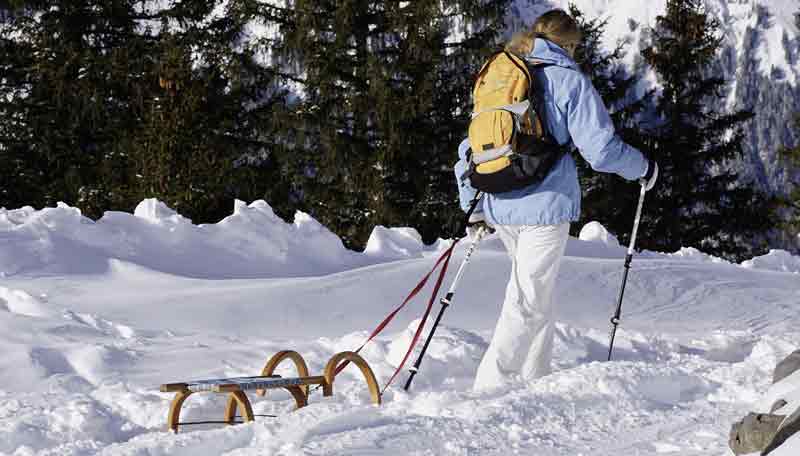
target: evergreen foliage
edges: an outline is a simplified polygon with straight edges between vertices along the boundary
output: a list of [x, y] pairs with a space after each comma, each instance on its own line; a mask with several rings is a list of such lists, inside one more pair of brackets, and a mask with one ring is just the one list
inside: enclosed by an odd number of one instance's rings
[[[279, 18], [283, 40], [274, 47], [290, 62], [303, 70], [302, 99], [295, 107], [291, 128], [297, 149], [293, 157], [299, 205], [341, 236], [349, 247], [362, 247], [374, 225], [411, 225], [420, 230], [425, 241], [433, 241], [458, 213], [452, 170], [456, 147], [464, 135], [470, 102], [471, 78], [481, 61], [495, 45], [508, 0], [443, 2], [434, 1], [394, 2], [294, 0]], [[465, 37], [452, 43], [447, 37], [454, 32]]]
[[276, 158], [284, 148], [276, 139], [277, 124], [272, 121], [283, 112], [283, 90], [277, 86], [274, 71], [258, 63], [259, 43], [245, 42], [246, 25], [259, 17], [258, 3], [251, 0], [229, 0], [222, 11], [215, 13], [218, 1], [207, 0], [176, 4], [158, 15], [160, 29], [152, 68], [148, 68], [153, 82], [158, 82], [155, 93], [140, 106], [140, 124], [132, 138], [132, 169], [136, 170], [133, 201], [154, 195], [182, 213], [199, 216], [203, 221], [216, 221], [230, 213], [233, 198], [248, 200], [276, 196], [271, 190], [280, 188], [286, 179]]
[[8, 201], [4, 204], [30, 203], [37, 205], [51, 205], [60, 200], [77, 203], [99, 193], [107, 194], [111, 191], [103, 186], [102, 171], [105, 153], [113, 151], [101, 150], [99, 146], [117, 137], [116, 131], [129, 123], [131, 115], [127, 105], [118, 102], [117, 90], [127, 82], [128, 74], [119, 67], [125, 57], [113, 51], [116, 44], [129, 35], [134, 23], [119, 16], [119, 10], [132, 5], [80, 2], [29, 2], [18, 2], [16, 13], [7, 25], [2, 44], [2, 79], [4, 84], [0, 93], [0, 148], [5, 156], [1, 161], [10, 163], [9, 179], [2, 190]]
[[278, 147], [269, 140], [271, 112], [281, 105], [281, 92], [275, 89], [273, 73], [255, 62], [256, 50], [242, 40], [245, 24], [256, 16], [258, 3], [250, 0], [227, 1], [223, 15], [212, 16], [216, 1], [174, 2], [165, 9], [154, 12], [143, 10], [139, 1], [131, 0], [74, 2], [59, 0], [15, 2], [15, 11], [0, 42], [0, 141], [2, 172], [11, 178], [1, 184], [2, 205], [12, 207], [27, 204], [46, 206], [61, 200], [81, 208], [86, 215], [96, 217], [108, 209], [129, 210], [144, 197], [156, 197], [197, 221], [215, 221], [230, 211], [233, 196], [248, 199], [262, 196], [269, 187], [262, 174], [275, 174], [275, 170], [240, 165], [250, 159], [265, 165], [270, 149]]
[[[784, 222], [780, 226], [784, 243], [789, 246], [793, 247], [795, 251], [800, 250], [800, 144], [792, 148], [785, 147], [779, 150], [779, 155], [782, 165], [787, 171], [788, 176], [787, 180], [788, 184], [786, 189], [786, 194], [782, 196], [782, 205], [785, 212]], [[800, 133], [800, 114], [794, 120], [794, 126]]]
[[718, 113], [710, 110], [706, 101], [713, 97], [720, 97], [725, 83], [724, 79], [707, 75], [707, 70], [720, 46], [719, 21], [706, 13], [701, 0], [667, 0], [666, 13], [658, 18], [652, 33], [652, 44], [642, 51], [643, 58], [656, 72], [663, 89], [655, 104], [660, 124], [643, 133], [641, 143], [646, 154], [658, 162], [661, 172], [656, 189], [648, 194], [647, 211], [642, 223], [641, 247], [663, 251], [675, 251], [684, 246], [692, 246], [713, 254], [736, 260], [751, 256], [763, 250], [762, 236], [776, 224], [772, 200], [758, 191], [755, 185], [745, 185], [728, 165], [742, 154], [743, 125], [753, 115], [749, 112]]

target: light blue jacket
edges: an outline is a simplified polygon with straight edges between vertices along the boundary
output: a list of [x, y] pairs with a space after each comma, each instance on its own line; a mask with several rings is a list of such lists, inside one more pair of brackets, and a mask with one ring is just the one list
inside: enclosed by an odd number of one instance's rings
[[[582, 74], [567, 52], [551, 42], [541, 39], [536, 39], [533, 52], [526, 58], [553, 64], [538, 71], [534, 78], [538, 86], [536, 90], [543, 105], [543, 117], [548, 130], [559, 144], [569, 144], [576, 147], [582, 157], [597, 171], [617, 174], [628, 180], [636, 180], [644, 175], [648, 166], [647, 161], [639, 151], [625, 143], [616, 135], [613, 123], [601, 98], [588, 77]], [[571, 154], [565, 154], [542, 182], [515, 191], [485, 196], [476, 212], [482, 211], [490, 224], [508, 225], [559, 224], [578, 220], [580, 213], [580, 199], [581, 195], [575, 163]], [[469, 183], [469, 179], [460, 180], [467, 168], [466, 155], [470, 143], [465, 139], [458, 148], [459, 159], [454, 168], [458, 185], [461, 207], [466, 211], [476, 191]]]

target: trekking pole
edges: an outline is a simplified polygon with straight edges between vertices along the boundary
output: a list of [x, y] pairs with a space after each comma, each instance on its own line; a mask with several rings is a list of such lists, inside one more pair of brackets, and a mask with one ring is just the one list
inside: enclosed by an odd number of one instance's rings
[[[469, 261], [472, 254], [483, 237], [486, 233], [485, 227], [480, 227], [475, 238], [468, 249], [448, 292], [440, 301], [441, 307], [436, 319], [417, 359], [414, 364], [409, 370], [410, 374], [404, 387], [404, 391], [408, 391], [412, 382], [420, 367], [422, 360], [447, 307], [450, 305], [458, 284]], [[460, 232], [465, 231], [469, 219], [482, 195], [479, 192], [472, 201], [470, 208], [459, 231]]]
[[646, 186], [642, 184], [631, 237], [624, 265], [624, 270], [623, 277], [618, 299], [616, 310], [611, 319], [612, 326], [610, 338], [608, 357], [608, 361], [611, 360], [615, 336], [620, 320], [623, 297], [632, 258], [642, 211], [646, 190]]

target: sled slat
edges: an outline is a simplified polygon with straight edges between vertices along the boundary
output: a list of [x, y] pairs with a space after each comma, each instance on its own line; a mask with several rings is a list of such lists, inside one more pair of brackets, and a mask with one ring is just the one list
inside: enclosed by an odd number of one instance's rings
[[[289, 386], [295, 386], [321, 384], [325, 382], [325, 376], [311, 376], [307, 377], [285, 378], [252, 379], [245, 381], [238, 381], [227, 383], [214, 384], [208, 391], [223, 393], [238, 391], [244, 391], [258, 389], [283, 388]], [[193, 385], [189, 384], [189, 388], [192, 389]]]
[[167, 384], [163, 384], [159, 387], [161, 392], [176, 392], [183, 391], [187, 390], [187, 383], [169, 383]]

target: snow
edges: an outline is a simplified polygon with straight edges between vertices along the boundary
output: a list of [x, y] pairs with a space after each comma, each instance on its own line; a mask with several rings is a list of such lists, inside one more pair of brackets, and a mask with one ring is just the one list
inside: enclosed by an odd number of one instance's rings
[[21, 290], [12, 290], [4, 287], [0, 287], [0, 310], [4, 310], [15, 314], [36, 317], [45, 317], [50, 316], [51, 312], [40, 301]]
[[[790, 415], [800, 407], [800, 370], [791, 375], [770, 386], [766, 393], [759, 401], [757, 412], [768, 413], [772, 412], [772, 406], [777, 401], [781, 399], [785, 400], [787, 404], [772, 413]], [[795, 456], [800, 450], [800, 435], [794, 435], [777, 449], [770, 453], [771, 455], [782, 456]]]
[[749, 268], [756, 268], [800, 274], [800, 257], [795, 256], [784, 250], [771, 250], [768, 254], [748, 260], [742, 263], [742, 266]]
[[593, 242], [599, 242], [611, 247], [616, 247], [620, 246], [618, 239], [606, 229], [599, 222], [593, 221], [586, 224], [581, 230], [579, 234], [579, 239], [584, 241]]
[[[606, 363], [608, 320], [616, 301], [625, 250], [599, 222], [585, 226], [579, 239], [570, 239], [556, 290], [558, 319], [553, 374], [528, 383], [511, 377], [508, 390], [472, 392], [472, 380], [497, 318], [511, 262], [498, 239], [491, 237], [479, 247], [408, 394], [402, 390], [406, 372], [387, 390], [382, 407], [373, 406], [357, 368], [343, 370], [331, 399], [313, 392], [309, 406], [295, 412], [287, 392], [270, 392], [265, 398], [251, 397], [258, 417], [256, 423], [227, 427], [208, 425], [186, 428], [176, 435], [164, 431], [171, 395], [157, 392], [159, 383], [258, 374], [267, 358], [281, 349], [297, 349], [306, 359], [312, 374], [319, 374], [334, 352], [356, 349], [384, 316], [401, 302], [449, 241], [425, 247], [414, 229], [376, 227], [364, 252], [350, 252], [334, 234], [302, 212], [288, 223], [277, 217], [266, 202], [236, 203], [230, 216], [216, 224], [196, 225], [157, 200], [144, 200], [132, 214], [111, 211], [95, 223], [63, 203], [56, 208], [0, 210], [0, 455], [204, 455], [463, 454], [608, 455], [631, 454], [726, 454], [729, 426], [753, 408], [769, 406], [772, 367], [797, 347], [800, 287], [797, 274], [776, 264], [797, 265], [798, 258], [775, 252], [737, 266], [689, 248], [671, 254], [644, 252], [633, 259], [613, 361]], [[404, 354], [427, 300], [416, 298], [377, 339], [362, 351], [383, 387]], [[221, 419], [225, 397], [200, 393], [187, 400], [183, 420]], [[457, 248], [445, 285], [449, 284], [466, 246]], [[291, 368], [282, 366], [278, 373], [291, 376]], [[800, 403], [800, 392], [786, 399]]]
[[373, 229], [364, 251], [369, 255], [390, 259], [408, 258], [421, 255], [424, 247], [421, 236], [414, 228], [387, 228], [382, 226], [378, 226]]
[[196, 225], [160, 202], [147, 199], [138, 205], [133, 214], [109, 212], [95, 222], [81, 215], [80, 210], [60, 203], [57, 207], [37, 211], [29, 207], [13, 210], [0, 209], [0, 277], [34, 272], [55, 274], [70, 273], [97, 273], [109, 271], [112, 260], [134, 263], [153, 270], [206, 279], [307, 276], [332, 273], [391, 259], [419, 256], [423, 246], [409, 230], [376, 228], [372, 236], [373, 244], [389, 243], [394, 247], [376, 251], [374, 246], [364, 254], [348, 251], [340, 239], [305, 213], [298, 212], [290, 225], [277, 217], [265, 201], [257, 201], [249, 205], [236, 200], [232, 215], [215, 224]]

